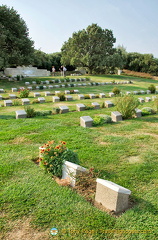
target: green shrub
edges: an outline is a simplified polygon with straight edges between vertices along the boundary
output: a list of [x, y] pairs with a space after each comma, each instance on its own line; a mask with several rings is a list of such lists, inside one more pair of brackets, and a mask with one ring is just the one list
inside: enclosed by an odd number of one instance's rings
[[129, 96], [130, 95], [126, 96], [118, 97], [116, 100], [116, 107], [117, 111], [118, 111], [122, 114], [122, 118], [125, 119], [132, 118], [133, 114], [134, 116], [135, 110], [139, 105], [140, 104], [138, 100], [139, 99], [133, 98], [135, 97], [131, 95]]
[[16, 77], [18, 82], [19, 80], [20, 82], [20, 77], [21, 79], [20, 75], [17, 75]]
[[52, 113], [52, 111], [48, 110], [44, 110], [46, 111], [37, 111], [35, 112], [36, 116], [45, 116], [53, 114]]
[[26, 106], [25, 109], [25, 110], [27, 114], [27, 118], [32, 118], [36, 116], [36, 113], [33, 107], [32, 109], [30, 106]]
[[149, 91], [150, 89], [151, 93], [155, 93], [156, 89], [156, 88], [152, 83], [148, 88]]
[[74, 90], [70, 90], [70, 94], [74, 94]]
[[27, 98], [29, 95], [30, 91], [27, 89], [21, 89], [20, 92], [20, 98]]
[[112, 91], [115, 95], [119, 95], [120, 93], [120, 89], [119, 89], [116, 87], [114, 87]]
[[36, 84], [40, 84], [42, 82], [38, 79], [36, 79]]
[[85, 110], [93, 110], [94, 108], [94, 106], [90, 105], [85, 105]]
[[42, 85], [40, 85], [39, 88], [39, 90], [43, 90], [44, 89]]
[[156, 113], [155, 110], [151, 109], [153, 108], [147, 107], [145, 107], [141, 109], [142, 113], [142, 116], [155, 114]]
[[86, 99], [90, 99], [90, 96], [88, 94], [84, 94], [84, 98]]
[[17, 99], [15, 100], [13, 100], [13, 105], [16, 106], [20, 106], [21, 105], [21, 101]]
[[65, 99], [65, 94], [63, 93], [58, 93], [57, 95], [60, 99], [60, 101], [65, 101], [66, 97]]
[[107, 123], [111, 123], [112, 122], [112, 118], [108, 115], [101, 114], [99, 115], [94, 117], [93, 120], [93, 126], [101, 126]]

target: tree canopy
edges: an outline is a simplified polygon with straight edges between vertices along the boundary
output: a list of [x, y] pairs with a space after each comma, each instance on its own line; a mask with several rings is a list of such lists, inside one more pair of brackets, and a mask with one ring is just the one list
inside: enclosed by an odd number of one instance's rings
[[17, 12], [17, 11], [12, 8], [7, 7], [6, 5], [2, 5], [1, 7], [0, 5], [0, 27], [1, 31], [0, 36], [0, 68], [4, 68], [8, 66], [27, 65], [31, 63], [32, 55], [34, 51], [34, 47], [33, 46], [34, 42], [29, 38], [29, 34], [28, 29], [25, 22], [24, 21]]
[[85, 29], [73, 33], [72, 37], [69, 38], [68, 41], [63, 44], [61, 51], [62, 51], [62, 55], [61, 62], [65, 65], [74, 65], [80, 67], [86, 67], [91, 74], [93, 70], [107, 66], [109, 61], [108, 59], [114, 52], [113, 44], [114, 44], [116, 40], [113, 35], [112, 31], [107, 29], [103, 29], [96, 24], [92, 24]]

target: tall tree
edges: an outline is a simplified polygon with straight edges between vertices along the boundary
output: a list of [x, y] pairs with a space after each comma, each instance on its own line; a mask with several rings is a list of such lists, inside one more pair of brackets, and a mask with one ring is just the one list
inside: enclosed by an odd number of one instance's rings
[[114, 52], [113, 45], [114, 44], [116, 40], [113, 36], [113, 35], [112, 31], [107, 29], [103, 29], [96, 24], [93, 24], [84, 29], [77, 32], [73, 33], [72, 37], [69, 38], [68, 41], [63, 44], [61, 51], [62, 51], [62, 55], [61, 62], [66, 65], [73, 65], [79, 67], [86, 67], [88, 70], [91, 74], [93, 70], [104, 67], [107, 65], [108, 59]]
[[7, 7], [6, 5], [2, 5], [1, 7], [0, 5], [0, 27], [1, 31], [0, 36], [0, 68], [4, 68], [8, 66], [27, 65], [31, 63], [32, 55], [34, 51], [33, 42], [29, 37], [29, 34], [28, 29], [25, 22], [24, 21], [17, 12], [17, 11], [12, 8]]

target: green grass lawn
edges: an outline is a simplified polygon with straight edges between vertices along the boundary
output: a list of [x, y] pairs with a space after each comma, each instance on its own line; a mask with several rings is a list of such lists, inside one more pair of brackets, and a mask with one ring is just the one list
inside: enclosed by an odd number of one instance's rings
[[[78, 100], [77, 95], [73, 94], [74, 101], [68, 102], [52, 103], [52, 97], [46, 97], [46, 103], [42, 104], [32, 104], [31, 106], [36, 110], [50, 110], [61, 105], [67, 105], [70, 109], [70, 113], [52, 115], [41, 117], [22, 119], [15, 120], [15, 110], [25, 108], [22, 106], [0, 107], [0, 139], [1, 143], [0, 160], [1, 184], [1, 235], [0, 239], [5, 239], [20, 240], [20, 234], [25, 234], [27, 240], [36, 239], [40, 240], [57, 239], [92, 239], [96, 240], [113, 239], [123, 240], [128, 239], [133, 240], [156, 239], [157, 235], [157, 222], [158, 218], [157, 211], [157, 179], [158, 167], [157, 163], [158, 157], [158, 114], [123, 121], [90, 128], [82, 128], [79, 124], [79, 117], [87, 115], [93, 117], [99, 114], [106, 114], [110, 115], [112, 111], [117, 110], [115, 106], [111, 108], [102, 108], [98, 110], [88, 110], [85, 112], [76, 112], [76, 103], [90, 104], [94, 102], [102, 103], [111, 98]], [[125, 212], [120, 217], [115, 217], [103, 212], [92, 205], [70, 188], [59, 186], [52, 178], [51, 174], [47, 174], [39, 167], [32, 160], [38, 157], [40, 145], [50, 140], [61, 140], [67, 142], [67, 147], [77, 152], [79, 157], [81, 166], [88, 168], [92, 167], [99, 172], [99, 177], [116, 183], [131, 190], [131, 199], [134, 203], [133, 207]], [[158, 85], [158, 81], [149, 79], [120, 76], [90, 76], [92, 81], [132, 80], [134, 84], [118, 85], [118, 88], [122, 91], [146, 90], [151, 83]], [[93, 93], [97, 94], [101, 92], [108, 93], [113, 89], [113, 85], [100, 86], [74, 87], [84, 94]], [[12, 87], [24, 86], [24, 79], [23, 82], [0, 82], [0, 88], [4, 88], [7, 92], [1, 95], [6, 96], [10, 93]], [[50, 235], [50, 229], [54, 227], [58, 229], [58, 233], [55, 237]], [[140, 104], [139, 108], [146, 106], [154, 107], [153, 102]], [[30, 101], [34, 100], [32, 92], [29, 97]], [[44, 96], [44, 90], [40, 91], [35, 90]], [[63, 91], [66, 89], [54, 89]], [[115, 101], [115, 97], [110, 100]]]

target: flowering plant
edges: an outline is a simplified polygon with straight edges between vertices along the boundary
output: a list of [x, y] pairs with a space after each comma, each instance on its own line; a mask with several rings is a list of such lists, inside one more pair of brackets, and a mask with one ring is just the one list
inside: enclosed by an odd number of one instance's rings
[[20, 98], [24, 98], [28, 97], [30, 92], [28, 91], [30, 90], [26, 89], [23, 88], [19, 90]]
[[70, 161], [77, 164], [79, 163], [79, 160], [77, 154], [71, 150], [66, 147], [66, 142], [62, 141], [59, 142], [59, 144], [56, 144], [55, 141], [49, 141], [41, 147], [40, 153], [41, 157], [39, 158], [40, 166], [44, 168], [46, 171], [51, 173], [55, 176], [60, 177], [62, 176], [62, 166], [65, 160], [66, 161]]

